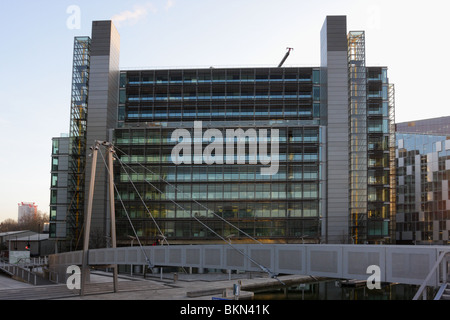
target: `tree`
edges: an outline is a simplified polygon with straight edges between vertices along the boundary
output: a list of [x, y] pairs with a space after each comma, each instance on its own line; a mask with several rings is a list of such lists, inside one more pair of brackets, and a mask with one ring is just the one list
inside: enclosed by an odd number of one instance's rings
[[17, 231], [20, 229], [18, 225], [18, 222], [13, 219], [7, 219], [0, 223], [0, 232], [6, 232]]
[[49, 222], [49, 218], [48, 214], [42, 212], [42, 211], [38, 210], [36, 214], [37, 215], [31, 215], [22, 217], [18, 223], [19, 229], [22, 230], [28, 230], [33, 231], [39, 233], [41, 233], [43, 229], [45, 223]]
[[25, 216], [18, 221], [11, 219], [7, 219], [0, 223], [0, 232], [7, 232], [27, 230], [35, 232], [42, 233], [44, 226], [44, 224], [49, 222], [49, 217], [47, 213], [44, 213], [38, 210], [36, 215]]

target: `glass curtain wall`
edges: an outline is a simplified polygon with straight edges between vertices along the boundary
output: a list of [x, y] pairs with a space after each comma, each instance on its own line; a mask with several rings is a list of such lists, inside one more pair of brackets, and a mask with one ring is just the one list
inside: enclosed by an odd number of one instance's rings
[[69, 205], [67, 219], [67, 238], [73, 243], [83, 243], [79, 239], [84, 217], [84, 187], [85, 175], [86, 153], [86, 127], [88, 107], [88, 103], [90, 60], [90, 51], [91, 39], [88, 37], [76, 37], [74, 45], [73, 72], [72, 88], [71, 109], [70, 134], [69, 139], [70, 144], [69, 149], [69, 168], [68, 191], [68, 201]]
[[370, 67], [368, 70], [368, 113], [367, 117], [368, 129], [368, 226], [367, 235], [369, 243], [390, 243], [394, 241], [393, 232], [395, 213], [395, 153], [394, 155], [395, 141], [394, 94], [393, 85], [389, 83], [387, 75], [387, 68], [381, 67]]
[[367, 185], [368, 181], [367, 160], [367, 82], [365, 58], [365, 32], [350, 32], [348, 36], [348, 55], [349, 77], [349, 117], [350, 165], [349, 172], [350, 180], [349, 184], [350, 204], [349, 202], [351, 237], [352, 243], [359, 244], [367, 242]]
[[406, 244], [422, 244], [445, 245], [449, 244], [450, 222], [450, 195], [449, 191], [450, 169], [450, 138], [442, 136], [414, 133], [397, 133], [397, 202], [396, 239], [397, 243]]
[[[115, 161], [115, 173], [124, 207], [118, 200], [116, 204], [117, 213], [118, 235], [125, 242], [132, 233], [126, 216], [128, 213], [138, 234], [151, 243], [160, 232], [151, 218], [155, 218], [165, 236], [173, 242], [186, 243], [208, 240], [221, 241], [216, 234], [238, 241], [249, 241], [247, 234], [264, 241], [299, 242], [307, 241], [316, 243], [320, 241], [322, 144], [319, 124], [320, 110], [320, 77], [318, 68], [269, 68], [265, 69], [225, 69], [147, 70], [122, 72], [120, 81], [119, 128], [115, 132], [115, 143], [120, 161]], [[193, 121], [203, 121], [203, 133], [210, 128], [218, 129], [225, 137], [227, 129], [278, 130], [279, 157], [280, 163], [278, 172], [272, 176], [261, 175], [262, 163], [252, 164], [247, 145], [245, 158], [234, 158], [234, 164], [189, 164], [173, 165], [172, 150], [178, 142], [171, 140], [173, 130], [181, 128], [186, 129], [194, 138]], [[202, 142], [202, 151], [211, 141], [193, 138], [193, 142]], [[205, 222], [208, 228], [199, 223], [195, 218]], [[238, 164], [238, 160], [243, 160], [244, 164]], [[240, 229], [236, 229], [223, 219]]]

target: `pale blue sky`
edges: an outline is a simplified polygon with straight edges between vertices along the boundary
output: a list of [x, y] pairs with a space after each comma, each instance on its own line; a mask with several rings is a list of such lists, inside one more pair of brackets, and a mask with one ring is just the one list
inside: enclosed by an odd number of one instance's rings
[[[447, 97], [450, 69], [447, 63], [449, 44], [448, 37], [449, 31], [446, 0], [415, 1], [393, 0], [362, 1], [344, 0], [270, 0], [150, 0], [132, 1], [0, 0], [0, 29], [2, 33], [0, 56], [0, 138], [1, 151], [0, 164], [0, 221], [9, 218], [17, 219], [17, 202], [36, 202], [42, 211], [48, 212], [49, 201], [51, 138], [69, 130], [73, 36], [91, 35], [91, 21], [115, 18], [121, 38], [121, 67], [208, 66], [278, 65], [288, 46], [295, 49], [285, 65], [320, 66], [320, 30], [326, 15], [348, 15], [348, 30], [366, 30], [367, 64], [388, 66], [390, 79], [396, 86], [396, 118], [398, 122], [450, 115]], [[67, 22], [71, 15], [66, 10], [72, 5], [79, 6], [81, 15], [80, 29], [68, 29]]]

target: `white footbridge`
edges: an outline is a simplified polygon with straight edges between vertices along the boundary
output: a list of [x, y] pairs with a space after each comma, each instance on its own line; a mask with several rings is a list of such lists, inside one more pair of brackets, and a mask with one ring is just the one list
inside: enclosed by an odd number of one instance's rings
[[[206, 268], [255, 272], [267, 272], [270, 276], [275, 278], [280, 274], [302, 275], [340, 279], [367, 280], [371, 276], [375, 276], [372, 265], [379, 269], [379, 281], [384, 282], [417, 285], [421, 286], [415, 299], [428, 298], [423, 296], [426, 292], [425, 288], [428, 286], [445, 289], [449, 276], [450, 246], [407, 246], [385, 245], [327, 245], [287, 244], [250, 244], [248, 245], [203, 245], [130, 247], [88, 250], [88, 265], [92, 267], [98, 266], [137, 265], [153, 267], [178, 267], [206, 269]], [[49, 256], [49, 269], [59, 275], [59, 279], [63, 281], [68, 277], [67, 268], [72, 265], [82, 266], [83, 251], [77, 251]]]

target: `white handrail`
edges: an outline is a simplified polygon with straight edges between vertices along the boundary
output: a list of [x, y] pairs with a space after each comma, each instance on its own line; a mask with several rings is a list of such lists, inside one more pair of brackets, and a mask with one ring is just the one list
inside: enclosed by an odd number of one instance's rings
[[442, 251], [437, 260], [422, 284], [419, 288], [418, 292], [416, 294], [413, 298], [413, 300], [417, 300], [422, 296], [425, 300], [426, 298], [426, 292], [424, 292], [425, 288], [426, 288], [427, 284], [433, 275], [435, 271], [437, 271], [440, 265], [440, 264], [444, 258], [449, 252], [450, 251]]
[[446, 289], [448, 285], [448, 283], [446, 283], [442, 285], [439, 290], [434, 299], [435, 300], [440, 300]]

